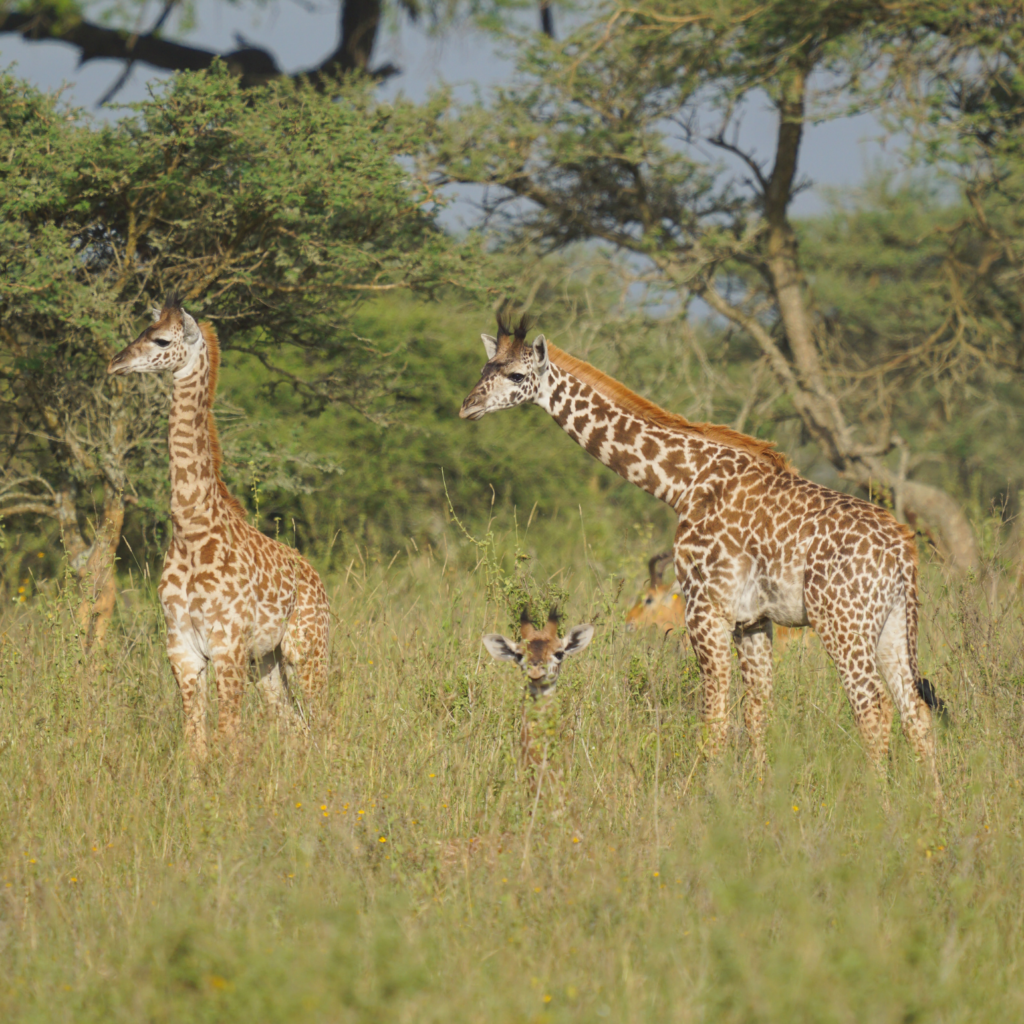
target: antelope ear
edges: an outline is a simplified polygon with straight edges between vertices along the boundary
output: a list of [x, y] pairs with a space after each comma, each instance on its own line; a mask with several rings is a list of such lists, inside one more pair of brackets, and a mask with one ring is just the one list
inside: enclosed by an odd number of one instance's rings
[[182, 309], [181, 314], [184, 339], [187, 344], [192, 345], [200, 340], [201, 334], [198, 324], [192, 316]]
[[487, 634], [482, 637], [482, 641], [485, 647], [494, 659], [500, 661], [508, 661], [520, 664], [522, 660], [523, 654], [518, 644], [508, 638], [498, 634]]
[[153, 306], [155, 307], [151, 307], [151, 313], [152, 319], [155, 323], [160, 320], [162, 314], [162, 310], [158, 307]]
[[542, 377], [548, 371], [548, 349], [545, 336], [541, 334], [534, 339], [532, 346], [534, 358], [534, 365], [538, 377]]
[[583, 624], [572, 628], [562, 642], [561, 650], [566, 655], [575, 654], [585, 649], [592, 639], [594, 632], [594, 626], [590, 624]]
[[492, 360], [496, 354], [498, 347], [498, 342], [496, 338], [488, 334], [482, 334], [481, 336], [487, 355], [488, 361]]

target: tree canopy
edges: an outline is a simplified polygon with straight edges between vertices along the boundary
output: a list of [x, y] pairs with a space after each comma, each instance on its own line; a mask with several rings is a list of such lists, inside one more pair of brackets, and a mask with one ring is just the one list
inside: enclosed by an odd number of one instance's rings
[[[153, 395], [167, 382], [106, 380], [105, 364], [172, 289], [196, 316], [212, 318], [225, 345], [249, 352], [308, 403], [345, 402], [358, 406], [386, 373], [367, 343], [348, 329], [353, 312], [367, 296], [472, 283], [478, 263], [472, 238], [458, 244], [435, 228], [438, 198], [413, 188], [397, 157], [417, 149], [419, 112], [371, 107], [357, 88], [335, 103], [311, 87], [283, 81], [265, 86], [254, 103], [226, 69], [215, 65], [209, 73], [183, 74], [119, 122], [92, 128], [58, 103], [8, 76], [0, 78], [0, 217], [0, 403], [3, 445], [0, 516], [40, 515], [58, 521], [71, 561], [83, 575], [103, 579], [119, 540], [124, 501], [146, 500], [153, 443], [162, 449], [165, 422]], [[288, 348], [305, 354], [302, 368], [284, 368]]]

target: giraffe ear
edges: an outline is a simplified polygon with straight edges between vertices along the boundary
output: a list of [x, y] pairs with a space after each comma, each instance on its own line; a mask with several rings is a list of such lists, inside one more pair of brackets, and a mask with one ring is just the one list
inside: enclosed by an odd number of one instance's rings
[[498, 347], [498, 343], [496, 338], [488, 334], [482, 334], [481, 336], [487, 355], [488, 361], [492, 360], [496, 354]]
[[577, 653], [583, 650], [590, 642], [594, 633], [594, 626], [590, 624], [584, 624], [572, 628], [562, 642], [562, 652], [566, 655]]
[[534, 358], [534, 365], [538, 377], [543, 376], [548, 371], [548, 349], [545, 336], [541, 334], [534, 339], [532, 346]]
[[152, 320], [155, 322], [159, 321], [162, 315], [162, 310], [158, 307], [153, 306], [151, 309]]
[[198, 324], [192, 316], [182, 309], [181, 312], [184, 339], [187, 344], [192, 345], [199, 341], [201, 334]]
[[523, 655], [519, 645], [508, 638], [498, 634], [486, 634], [481, 638], [484, 646], [495, 660], [502, 661], [510, 661], [517, 664], [521, 663]]

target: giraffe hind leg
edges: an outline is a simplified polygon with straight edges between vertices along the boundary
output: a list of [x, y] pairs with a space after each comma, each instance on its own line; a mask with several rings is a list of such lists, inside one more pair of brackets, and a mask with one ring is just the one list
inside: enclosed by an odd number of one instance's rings
[[259, 660], [261, 675], [257, 682], [257, 686], [267, 705], [285, 724], [306, 731], [307, 726], [298, 709], [286, 677], [282, 670], [283, 654], [280, 647]]
[[864, 632], [850, 626], [835, 630], [829, 622], [812, 624], [837, 667], [869, 762], [880, 777], [886, 777], [893, 706], [875, 666], [875, 641]]
[[883, 627], [876, 652], [878, 667], [885, 678], [900, 715], [902, 731], [931, 776], [937, 793], [941, 800], [941, 789], [937, 771], [935, 737], [928, 697], [935, 694], [926, 680], [917, 681], [911, 669], [906, 624], [907, 617], [904, 600], [896, 602]]

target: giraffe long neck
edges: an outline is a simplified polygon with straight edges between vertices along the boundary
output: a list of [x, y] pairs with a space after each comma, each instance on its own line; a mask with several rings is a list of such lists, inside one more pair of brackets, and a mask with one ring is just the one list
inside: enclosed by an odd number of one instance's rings
[[169, 439], [171, 482], [171, 514], [176, 529], [182, 529], [201, 520], [210, 521], [218, 503], [220, 485], [215, 457], [215, 440], [213, 436], [210, 412], [211, 394], [211, 368], [209, 350], [204, 346], [197, 358], [197, 364], [186, 376], [175, 377], [169, 423]]
[[[618, 401], [552, 360], [544, 387], [536, 402], [547, 410], [567, 434], [592, 455], [625, 479], [677, 509], [695, 474], [718, 454], [722, 446], [704, 436], [697, 424], [692, 434], [657, 423], [629, 408], [629, 403]], [[554, 357], [564, 354], [554, 350]]]

